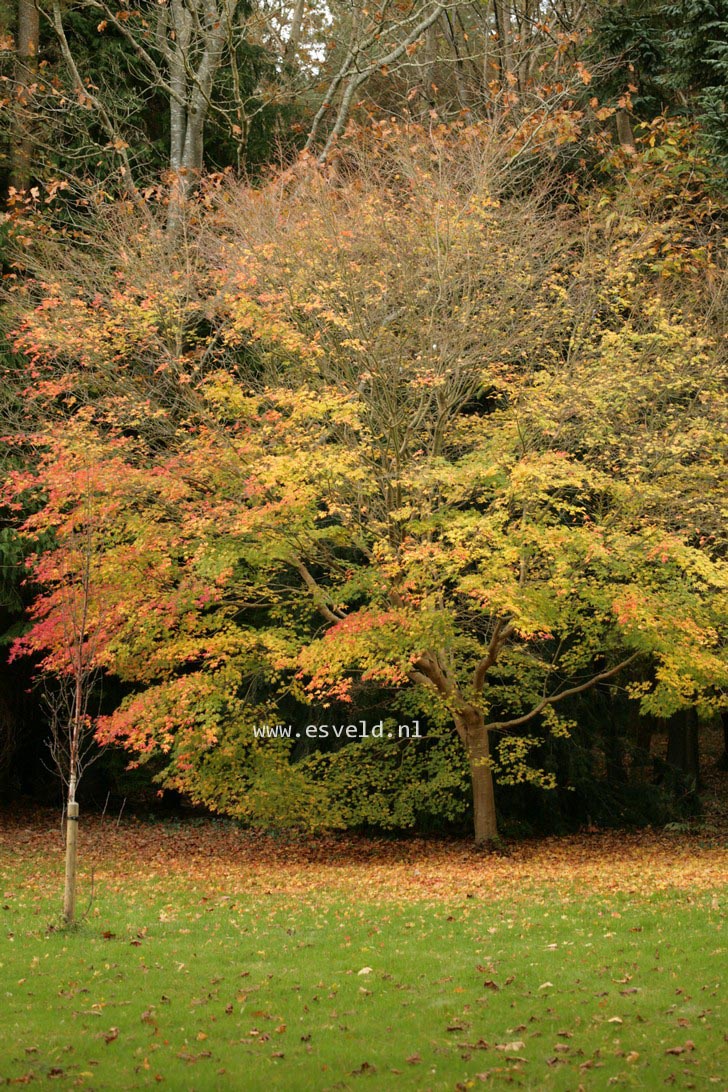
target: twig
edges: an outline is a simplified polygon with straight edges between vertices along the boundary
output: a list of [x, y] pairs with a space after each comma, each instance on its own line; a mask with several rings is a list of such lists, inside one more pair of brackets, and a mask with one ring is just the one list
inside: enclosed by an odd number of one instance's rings
[[91, 868], [91, 890], [88, 904], [81, 920], [85, 920], [87, 918], [94, 900], [95, 890], [95, 872], [93, 866]]

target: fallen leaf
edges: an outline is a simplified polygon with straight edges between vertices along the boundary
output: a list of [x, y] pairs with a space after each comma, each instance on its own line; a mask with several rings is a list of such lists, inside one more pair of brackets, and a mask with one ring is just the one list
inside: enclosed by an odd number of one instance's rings
[[680, 1055], [686, 1052], [690, 1052], [695, 1049], [695, 1045], [693, 1041], [687, 1040], [684, 1045], [667, 1049], [664, 1053], [671, 1055]]

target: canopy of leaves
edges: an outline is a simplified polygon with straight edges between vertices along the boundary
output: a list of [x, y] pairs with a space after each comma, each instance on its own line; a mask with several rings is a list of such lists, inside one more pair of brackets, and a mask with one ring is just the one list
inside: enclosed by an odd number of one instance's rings
[[[711, 320], [725, 281], [710, 200], [699, 193], [689, 224], [671, 215], [663, 167], [646, 149], [621, 191], [557, 205], [547, 189], [518, 197], [482, 129], [430, 132], [378, 127], [375, 141], [351, 142], [336, 167], [324, 170], [305, 162], [258, 190], [231, 185], [208, 191], [182, 237], [172, 239], [146, 218], [123, 209], [88, 234], [83, 265], [52, 241], [39, 248], [38, 276], [17, 295], [16, 347], [28, 359], [39, 425], [32, 438], [40, 455], [33, 471], [11, 477], [10, 502], [39, 489], [43, 506], [25, 522], [25, 533], [52, 532], [56, 547], [36, 557], [33, 625], [16, 650], [42, 652], [47, 670], [67, 669], [66, 633], [82, 562], [90, 558], [95, 662], [134, 687], [119, 709], [98, 725], [101, 739], [121, 741], [137, 755], [166, 754], [166, 782], [224, 811], [346, 825], [350, 803], [335, 785], [343, 759], [312, 760], [289, 767], [287, 741], [255, 741], [253, 725], [277, 719], [284, 702], [354, 702], [366, 687], [397, 694], [440, 729], [471, 707], [504, 736], [494, 762], [504, 781], [554, 783], [527, 758], [545, 734], [569, 734], [555, 707], [564, 693], [627, 661], [641, 665], [634, 691], [644, 710], [661, 713], [724, 701], [726, 600], [725, 527], [708, 496], [723, 498], [726, 425], [724, 347]], [[429, 774], [450, 787], [463, 777], [439, 761]], [[353, 747], [352, 770], [374, 755]]]

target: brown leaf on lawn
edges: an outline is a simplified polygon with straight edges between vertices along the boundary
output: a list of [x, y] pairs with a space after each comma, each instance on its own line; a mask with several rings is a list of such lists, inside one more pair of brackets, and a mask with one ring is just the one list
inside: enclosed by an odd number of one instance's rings
[[364, 1061], [358, 1068], [351, 1071], [351, 1076], [366, 1075], [373, 1074], [377, 1072], [376, 1066]]
[[680, 1055], [686, 1052], [694, 1051], [695, 1045], [693, 1041], [687, 1040], [684, 1045], [668, 1048], [664, 1053], [671, 1055]]

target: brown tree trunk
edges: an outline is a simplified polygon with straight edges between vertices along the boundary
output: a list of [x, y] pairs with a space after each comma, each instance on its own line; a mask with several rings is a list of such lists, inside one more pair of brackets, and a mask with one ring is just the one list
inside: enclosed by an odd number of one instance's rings
[[636, 149], [635, 141], [629, 115], [625, 108], [619, 108], [616, 113], [616, 121], [617, 133], [620, 145], [625, 152], [629, 155], [636, 155]]
[[475, 843], [480, 845], [498, 841], [498, 835], [493, 778], [489, 760], [490, 756], [489, 735], [481, 712], [471, 707], [467, 707], [455, 717], [457, 730], [465, 743], [470, 769], [474, 810], [474, 829]]
[[10, 183], [18, 191], [28, 190], [31, 184], [33, 160], [33, 142], [31, 133], [30, 102], [33, 84], [37, 75], [39, 28], [39, 12], [34, 0], [18, 0], [18, 18], [15, 87], [15, 129], [12, 152]]
[[674, 715], [670, 719], [668, 729], [668, 740], [667, 761], [668, 765], [678, 769], [684, 773], [687, 782], [694, 790], [698, 789], [700, 772], [699, 767], [699, 737], [697, 716], [695, 710], [690, 709]]
[[627, 780], [627, 772], [625, 766], [625, 752], [623, 739], [613, 730], [607, 732], [605, 740], [605, 752], [607, 779], [610, 784], [625, 784]]
[[284, 64], [290, 65], [294, 63], [300, 42], [303, 27], [303, 23], [305, 11], [305, 0], [295, 0], [293, 11], [291, 17], [289, 35], [284, 48], [283, 57]]
[[651, 752], [652, 738], [655, 728], [654, 718], [650, 715], [640, 715], [638, 706], [636, 702], [630, 703], [634, 710], [631, 717], [631, 723], [634, 733], [634, 755], [632, 768], [634, 776], [638, 781], [648, 781], [652, 777], [653, 769]]
[[721, 720], [723, 736], [723, 744], [724, 748], [723, 753], [718, 762], [719, 769], [728, 770], [728, 711], [724, 710], [721, 713]]
[[498, 59], [502, 86], [505, 90], [509, 90], [509, 77], [512, 71], [511, 40], [510, 13], [509, 0], [494, 0], [494, 12], [498, 43]]

